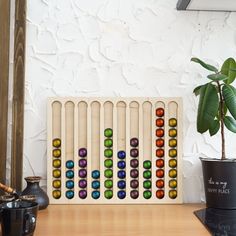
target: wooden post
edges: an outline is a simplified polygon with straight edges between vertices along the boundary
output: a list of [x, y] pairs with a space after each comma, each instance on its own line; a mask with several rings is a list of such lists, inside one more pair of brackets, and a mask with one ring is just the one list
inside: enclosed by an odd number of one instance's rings
[[23, 161], [23, 141], [24, 119], [24, 100], [25, 78], [25, 52], [26, 18], [26, 0], [15, 0], [15, 22], [14, 45], [14, 61], [13, 84], [13, 110], [12, 119], [13, 123], [12, 132], [12, 149], [11, 172], [11, 186], [19, 191], [22, 190], [22, 183]]
[[7, 141], [7, 135], [8, 101], [8, 92], [9, 70], [9, 53], [10, 31], [10, 1], [0, 0], [0, 57], [0, 110], [1, 108], [0, 115], [0, 182], [5, 183], [6, 179], [6, 173]]

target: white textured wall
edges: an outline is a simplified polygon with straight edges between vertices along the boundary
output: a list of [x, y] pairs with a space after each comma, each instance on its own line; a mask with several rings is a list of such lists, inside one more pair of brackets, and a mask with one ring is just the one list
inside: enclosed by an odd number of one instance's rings
[[[198, 158], [199, 154], [214, 157], [219, 156], [220, 149], [219, 136], [209, 139], [209, 135], [199, 135], [195, 129], [197, 101], [191, 92], [195, 86], [206, 81], [198, 78], [207, 73], [195, 64], [190, 63], [190, 57], [195, 56], [212, 59], [208, 62], [222, 63], [225, 58], [236, 55], [236, 13], [198, 12], [176, 12], [175, 7], [177, 0], [36, 0], [28, 0], [27, 23], [26, 85], [25, 125], [24, 176], [36, 174], [43, 176], [44, 180], [41, 184], [46, 185], [46, 102], [48, 96], [182, 96], [184, 101], [184, 138], [183, 142], [184, 158], [183, 168], [184, 186], [184, 202], [201, 202], [204, 198], [200, 162]], [[228, 133], [227, 152], [229, 156], [236, 156], [236, 146], [231, 144], [236, 137]]]

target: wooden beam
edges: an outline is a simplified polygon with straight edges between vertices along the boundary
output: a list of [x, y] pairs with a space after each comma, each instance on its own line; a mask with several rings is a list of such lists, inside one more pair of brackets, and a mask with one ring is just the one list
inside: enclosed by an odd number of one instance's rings
[[14, 45], [14, 60], [13, 83], [13, 110], [12, 119], [13, 123], [12, 132], [12, 149], [11, 172], [11, 186], [19, 191], [23, 190], [22, 189], [22, 183], [23, 161], [23, 142], [24, 120], [24, 101], [25, 79], [25, 46], [26, 24], [26, 0], [15, 0], [15, 22]]
[[9, 67], [9, 55], [10, 33], [10, 1], [0, 0], [0, 57], [0, 110], [1, 108], [0, 115], [0, 182], [5, 183], [6, 181], [6, 168], [7, 148], [7, 130], [8, 108], [8, 101]]

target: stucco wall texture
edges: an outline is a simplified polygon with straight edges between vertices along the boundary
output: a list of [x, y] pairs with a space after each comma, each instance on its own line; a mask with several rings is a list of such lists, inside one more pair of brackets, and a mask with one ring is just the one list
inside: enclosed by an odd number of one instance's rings
[[[42, 185], [46, 188], [46, 110], [47, 98], [51, 96], [123, 96], [162, 96], [179, 96], [183, 98], [184, 105], [183, 118], [183, 168], [184, 202], [199, 202], [204, 201], [204, 197], [201, 168], [199, 156], [220, 157], [220, 135], [210, 138], [208, 134], [201, 135], [196, 132], [196, 115], [198, 99], [192, 93], [194, 87], [205, 82], [207, 71], [189, 61], [193, 55], [207, 60], [215, 65], [220, 64], [228, 57], [236, 57], [236, 13], [218, 12], [179, 12], [175, 10], [176, 0], [37, 0], [28, 0], [27, 20], [26, 77], [24, 159], [24, 176], [39, 175], [43, 177]], [[226, 136], [227, 140], [226, 145], [228, 157], [236, 157], [235, 137], [227, 131]]]

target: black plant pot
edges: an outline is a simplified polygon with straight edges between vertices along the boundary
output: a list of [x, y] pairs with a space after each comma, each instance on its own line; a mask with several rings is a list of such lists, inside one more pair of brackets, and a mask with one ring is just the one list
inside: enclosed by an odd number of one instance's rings
[[236, 159], [232, 159], [222, 160], [216, 159], [200, 158], [202, 165], [204, 185], [205, 190], [206, 202], [206, 206], [209, 207], [224, 209], [236, 209]]

